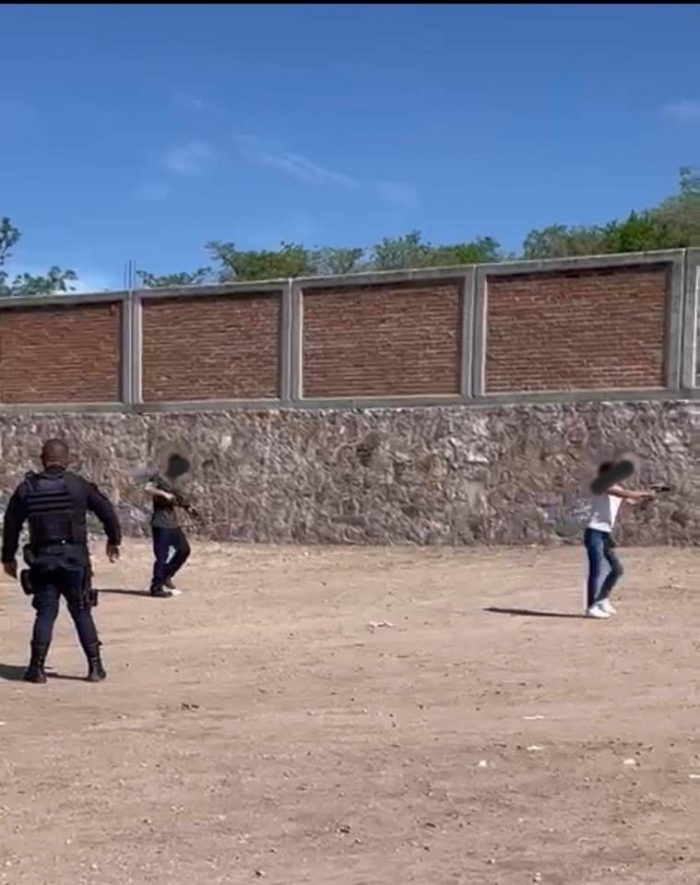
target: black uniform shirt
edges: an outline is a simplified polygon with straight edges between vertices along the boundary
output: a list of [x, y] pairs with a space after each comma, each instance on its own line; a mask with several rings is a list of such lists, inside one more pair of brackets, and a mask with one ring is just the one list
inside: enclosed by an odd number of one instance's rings
[[[74, 508], [79, 535], [73, 540], [77, 543], [87, 544], [87, 532], [86, 514], [89, 510], [99, 519], [107, 536], [108, 542], [116, 546], [121, 543], [121, 529], [117, 515], [110, 501], [95, 485], [79, 475], [58, 466], [50, 466], [45, 472], [51, 476], [63, 474]], [[27, 516], [26, 498], [29, 491], [29, 480], [24, 480], [16, 489], [9, 502], [4, 518], [1, 562], [14, 562], [16, 555], [21, 531]]]

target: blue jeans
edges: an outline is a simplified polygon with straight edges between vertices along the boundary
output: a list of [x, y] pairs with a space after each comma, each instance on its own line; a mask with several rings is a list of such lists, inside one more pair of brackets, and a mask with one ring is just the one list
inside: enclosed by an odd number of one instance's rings
[[[178, 528], [167, 528], [153, 527], [153, 546], [155, 559], [151, 587], [151, 591], [162, 589], [166, 580], [172, 579], [190, 556], [190, 546], [182, 530]], [[171, 547], [175, 550], [171, 560], [168, 560]]]
[[[588, 528], [585, 533], [584, 540], [589, 562], [589, 572], [587, 586], [587, 604], [589, 608], [610, 596], [613, 588], [623, 574], [623, 566], [610, 545], [611, 538], [610, 533]], [[609, 564], [609, 571], [601, 587], [600, 582], [604, 559]]]

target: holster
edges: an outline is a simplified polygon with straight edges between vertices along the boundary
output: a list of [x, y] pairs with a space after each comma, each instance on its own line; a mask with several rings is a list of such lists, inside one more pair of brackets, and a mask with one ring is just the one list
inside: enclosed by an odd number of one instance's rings
[[97, 607], [99, 599], [97, 589], [93, 588], [92, 581], [93, 572], [91, 563], [88, 552], [87, 559], [87, 565], [85, 571], [85, 580], [84, 591], [90, 607]]
[[24, 593], [29, 596], [33, 595], [35, 591], [31, 581], [31, 568], [35, 560], [31, 545], [28, 544], [23, 547], [23, 557], [28, 568], [20, 571], [19, 576], [20, 584]]
[[22, 569], [19, 574], [20, 584], [24, 593], [29, 596], [33, 595], [35, 592], [31, 582], [31, 573], [29, 569]]
[[[29, 568], [20, 570], [19, 578], [23, 592], [31, 597], [36, 591], [31, 579], [32, 569], [43, 568], [61, 568], [62, 562], [54, 558], [66, 549], [55, 549], [49, 546], [36, 552], [30, 545], [26, 545], [23, 549], [24, 560]], [[89, 608], [98, 606], [98, 591], [92, 587], [92, 576], [93, 572], [88, 549], [79, 545], [70, 545], [70, 554], [84, 570], [84, 581], [80, 596], [81, 605]]]

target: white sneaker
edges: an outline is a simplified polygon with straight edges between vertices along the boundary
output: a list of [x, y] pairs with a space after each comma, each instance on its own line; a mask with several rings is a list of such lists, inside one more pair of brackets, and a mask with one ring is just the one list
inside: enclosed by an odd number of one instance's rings
[[602, 607], [600, 604], [596, 604], [587, 610], [586, 617], [598, 619], [609, 619], [612, 615], [604, 609]]
[[600, 601], [598, 605], [601, 609], [611, 615], [615, 615], [617, 611], [608, 598]]

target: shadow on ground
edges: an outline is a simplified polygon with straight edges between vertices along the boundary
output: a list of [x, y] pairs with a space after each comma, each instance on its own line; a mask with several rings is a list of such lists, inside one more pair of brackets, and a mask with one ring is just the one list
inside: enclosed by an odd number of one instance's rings
[[[0, 680], [7, 681], [23, 681], [23, 677], [28, 665], [20, 665], [4, 664], [0, 663]], [[71, 681], [84, 681], [84, 677], [75, 675], [57, 673], [50, 671], [47, 667], [46, 673], [48, 680]]]
[[496, 607], [488, 607], [483, 610], [490, 613], [504, 614], [512, 616], [530, 617], [551, 618], [579, 619], [583, 617], [583, 614], [546, 611], [514, 608]]
[[11, 681], [21, 681], [26, 669], [26, 665], [20, 666], [0, 663], [0, 680]]

